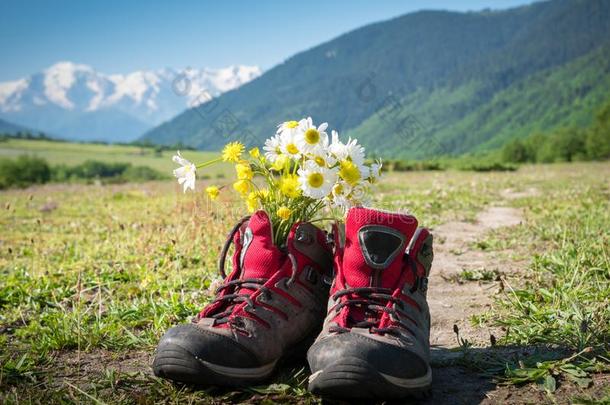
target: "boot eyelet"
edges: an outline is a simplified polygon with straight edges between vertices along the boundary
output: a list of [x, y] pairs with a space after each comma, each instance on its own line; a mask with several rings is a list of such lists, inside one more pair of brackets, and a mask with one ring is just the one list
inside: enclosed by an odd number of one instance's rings
[[297, 241], [304, 244], [309, 245], [313, 243], [313, 239], [311, 235], [305, 231], [301, 229], [298, 229], [296, 233], [296, 241]]
[[311, 266], [306, 266], [304, 270], [306, 271], [306, 280], [310, 283], [314, 285], [318, 284], [318, 275], [315, 269]]
[[330, 246], [334, 246], [335, 240], [335, 235], [331, 232], [327, 232], [326, 235], [326, 243]]
[[265, 290], [262, 291], [262, 296], [265, 300], [265, 301], [269, 302], [273, 301], [273, 297], [270, 291], [265, 289]]
[[420, 284], [419, 288], [422, 292], [426, 292], [428, 288], [428, 279], [427, 277], [423, 277], [421, 278], [420, 279]]

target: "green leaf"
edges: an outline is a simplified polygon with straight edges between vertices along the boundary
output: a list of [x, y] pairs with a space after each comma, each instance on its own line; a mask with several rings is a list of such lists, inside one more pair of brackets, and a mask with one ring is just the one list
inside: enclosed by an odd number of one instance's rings
[[554, 392], [556, 389], [556, 380], [552, 375], [548, 374], [544, 379], [541, 384], [544, 389], [550, 392]]
[[553, 294], [547, 289], [545, 288], [542, 288], [538, 289], [538, 291], [541, 295], [548, 299], [552, 299], [554, 298]]
[[272, 394], [285, 393], [291, 389], [291, 386], [287, 384], [270, 384], [269, 386], [263, 387], [253, 387], [249, 389], [260, 394]]
[[587, 388], [592, 385], [593, 381], [590, 377], [576, 377], [569, 374], [568, 375], [569, 379], [577, 384], [579, 387], [583, 388]]
[[561, 367], [561, 370], [567, 374], [572, 377], [587, 377], [587, 373], [581, 369], [571, 364], [568, 364]]

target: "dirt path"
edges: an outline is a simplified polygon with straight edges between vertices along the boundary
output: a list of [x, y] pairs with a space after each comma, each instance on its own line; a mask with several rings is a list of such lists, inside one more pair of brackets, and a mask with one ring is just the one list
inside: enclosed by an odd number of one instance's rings
[[430, 285], [428, 294], [432, 323], [430, 340], [432, 348], [432, 363], [434, 371], [433, 397], [426, 403], [435, 404], [466, 404], [486, 402], [493, 403], [500, 401], [498, 396], [505, 397], [511, 393], [492, 392], [497, 389], [492, 382], [453, 363], [462, 355], [454, 350], [459, 346], [453, 325], [458, 326], [461, 337], [477, 346], [490, 347], [490, 335], [497, 335], [499, 331], [472, 327], [470, 320], [472, 315], [481, 313], [491, 306], [495, 294], [499, 290], [500, 283], [496, 281], [482, 283], [475, 281], [460, 281], [462, 270], [493, 271], [499, 274], [516, 272], [521, 264], [503, 260], [494, 252], [487, 252], [473, 247], [474, 243], [484, 238], [486, 233], [496, 228], [518, 225], [522, 220], [521, 212], [513, 208], [493, 206], [480, 213], [474, 223], [464, 222], [451, 222], [443, 224], [433, 229], [435, 240], [435, 255], [430, 277]]
[[459, 283], [459, 277], [462, 270], [494, 271], [498, 273], [507, 273], [515, 270], [515, 264], [500, 260], [492, 253], [473, 248], [473, 244], [484, 237], [485, 233], [492, 229], [519, 224], [522, 220], [520, 211], [514, 208], [502, 207], [491, 207], [479, 214], [475, 223], [461, 222], [449, 222], [437, 227], [433, 231], [435, 239], [435, 255], [430, 277], [430, 286], [428, 296], [432, 320], [431, 345], [447, 348], [455, 347], [458, 343], [452, 325], [458, 325], [461, 336], [477, 344], [489, 343], [490, 334], [483, 330], [471, 328], [469, 320], [470, 316], [481, 312], [492, 303], [493, 295], [498, 289], [499, 283], [494, 282], [482, 284], [475, 281], [471, 282]]

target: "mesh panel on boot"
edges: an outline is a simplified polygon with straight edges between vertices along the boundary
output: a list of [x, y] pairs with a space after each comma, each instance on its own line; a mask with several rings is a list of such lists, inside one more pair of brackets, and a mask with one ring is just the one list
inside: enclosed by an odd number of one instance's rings
[[[242, 279], [257, 278], [269, 278], [282, 268], [286, 260], [286, 255], [282, 252], [274, 245], [273, 240], [272, 226], [268, 215], [263, 211], [258, 211], [250, 219], [242, 239], [243, 244], [239, 259], [241, 263], [242, 271], [240, 277]], [[251, 292], [252, 291], [243, 287], [239, 293]]]

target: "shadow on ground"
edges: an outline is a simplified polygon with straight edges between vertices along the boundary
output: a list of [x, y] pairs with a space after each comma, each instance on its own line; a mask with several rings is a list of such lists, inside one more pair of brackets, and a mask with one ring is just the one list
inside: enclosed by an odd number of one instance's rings
[[[508, 364], [515, 365], [522, 361], [527, 362], [532, 360], [541, 361], [560, 359], [566, 356], [566, 352], [560, 350], [537, 346], [504, 346], [498, 347], [448, 349], [443, 347], [431, 347], [431, 360], [433, 371], [433, 383], [430, 395], [425, 398], [406, 398], [399, 401], [364, 401], [356, 402], [352, 401], [348, 403], [411, 404], [433, 405], [441, 404], [514, 403], [548, 401], [544, 392], [534, 387], [526, 392], [527, 396], [515, 395], [519, 388], [514, 386], [498, 386], [497, 377], [502, 374]], [[334, 404], [347, 404], [348, 402], [329, 399], [325, 399], [323, 403]]]
[[[498, 403], [549, 402], [544, 392], [536, 387], [524, 391], [519, 387], [498, 385], [497, 376], [502, 374], [507, 364], [516, 365], [521, 361], [526, 362], [534, 360], [541, 361], [559, 359], [565, 357], [566, 353], [560, 350], [536, 346], [527, 347], [515, 346], [507, 347], [497, 347], [448, 349], [443, 347], [432, 347], [431, 353], [433, 372], [433, 385], [430, 395], [425, 398], [407, 398], [396, 401], [377, 401], [367, 400], [347, 402], [324, 397], [323, 404], [420, 404], [425, 405]], [[240, 393], [217, 389], [207, 390], [210, 394], [237, 402], [256, 403], [266, 400], [289, 403], [300, 403], [299, 399], [289, 395], [285, 396], [267, 392], [262, 386], [258, 393], [255, 387], [253, 396], [250, 390]], [[280, 367], [273, 379], [276, 388], [286, 384], [300, 383], [304, 388], [309, 371], [306, 362], [296, 361]], [[269, 386], [272, 390], [275, 386]]]
[[[54, 367], [48, 370], [36, 386], [36, 390], [55, 390], [68, 387], [80, 387], [83, 391], [96, 392], [104, 398], [120, 398], [129, 402], [141, 402], [142, 397], [148, 399], [144, 401], [163, 402], [178, 393], [186, 398], [199, 392], [203, 397], [196, 395], [191, 396], [205, 403], [283, 403], [298, 404], [316, 402], [316, 398], [309, 395], [306, 390], [309, 369], [304, 358], [294, 359], [289, 363], [283, 364], [267, 384], [237, 390], [174, 385], [178, 390], [170, 390], [172, 384], [154, 377], [151, 370], [152, 352], [129, 352], [120, 354], [98, 350], [93, 352], [81, 352], [68, 351], [56, 355], [53, 360]], [[567, 381], [561, 381], [555, 394], [552, 398], [535, 384], [520, 386], [498, 384], [497, 376], [502, 376], [507, 364], [514, 367], [520, 363], [531, 364], [537, 361], [553, 360], [567, 357], [569, 353], [557, 349], [537, 346], [497, 346], [481, 348], [477, 347], [449, 349], [444, 347], [431, 347], [431, 362], [433, 369], [433, 384], [430, 396], [424, 399], [408, 398], [398, 401], [369, 401], [349, 402], [325, 398], [321, 401], [326, 404], [368, 403], [399, 404], [470, 404], [569, 403], [571, 398], [580, 395], [602, 397], [610, 385], [610, 374], [593, 375], [593, 385], [585, 392]], [[13, 388], [24, 393], [26, 397], [31, 385], [24, 381]], [[103, 388], [99, 382], [114, 375], [118, 378], [111, 385], [105, 384]], [[93, 390], [92, 383], [99, 388]]]

